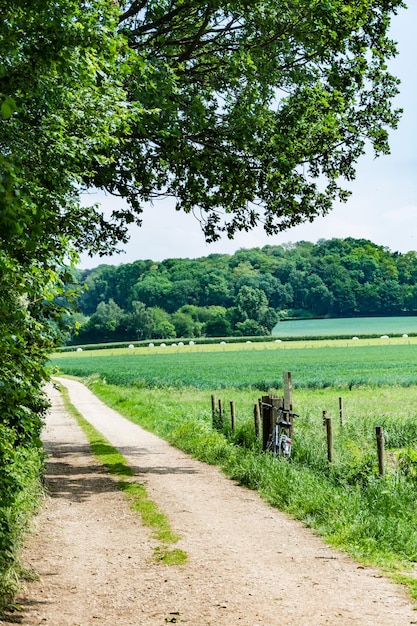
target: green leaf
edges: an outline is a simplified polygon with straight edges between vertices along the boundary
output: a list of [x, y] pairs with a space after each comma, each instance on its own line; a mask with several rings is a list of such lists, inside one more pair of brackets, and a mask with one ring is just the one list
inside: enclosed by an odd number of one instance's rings
[[5, 120], [10, 118], [17, 109], [17, 106], [13, 98], [9, 97], [7, 97], [2, 103], [0, 109], [1, 113], [1, 117]]

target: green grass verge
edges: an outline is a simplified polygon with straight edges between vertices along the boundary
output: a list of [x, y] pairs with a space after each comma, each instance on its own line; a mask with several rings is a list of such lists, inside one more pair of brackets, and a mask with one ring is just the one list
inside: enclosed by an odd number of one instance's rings
[[140, 514], [144, 525], [152, 530], [152, 536], [162, 544], [154, 547], [154, 559], [168, 565], [180, 565], [186, 563], [187, 555], [183, 550], [170, 548], [181, 538], [170, 528], [169, 519], [158, 508], [155, 502], [149, 499], [146, 489], [142, 483], [125, 480], [133, 477], [134, 473], [123, 456], [93, 427], [71, 403], [67, 389], [63, 385], [59, 385], [65, 408], [75, 419], [87, 437], [93, 453], [96, 458], [106, 469], [112, 475], [120, 479], [117, 484], [118, 489], [123, 492], [130, 502], [130, 508]]
[[[296, 409], [299, 414], [292, 457], [289, 462], [261, 452], [259, 443], [254, 439], [249, 391], [229, 390], [238, 408], [245, 402], [247, 406], [246, 417], [240, 408], [234, 434], [212, 430], [210, 396], [196, 389], [133, 389], [109, 385], [94, 379], [89, 386], [102, 400], [128, 418], [160, 436], [202, 461], [219, 466], [227, 476], [258, 492], [272, 505], [300, 520], [320, 534], [327, 543], [345, 551], [362, 563], [379, 567], [396, 581], [407, 585], [411, 596], [417, 600], [417, 587], [413, 570], [417, 557], [417, 526], [415, 512], [416, 474], [413, 462], [408, 466], [409, 476], [396, 470], [388, 471], [385, 477], [379, 478], [376, 453], [369, 448], [365, 436], [365, 423], [373, 433], [373, 422], [380, 421], [386, 409], [385, 419], [393, 444], [403, 441], [398, 425], [403, 425], [405, 445], [412, 447], [417, 436], [416, 420], [403, 417], [400, 411], [391, 411], [390, 405], [400, 407], [400, 397], [406, 407], [411, 407], [415, 400], [416, 389], [379, 389], [375, 395], [370, 388], [351, 391], [346, 404], [345, 427], [337, 432], [341, 443], [332, 466], [327, 464], [325, 440], [322, 431], [321, 409], [329, 407], [329, 402], [336, 404], [338, 390], [303, 390], [296, 393]], [[311, 415], [312, 407], [317, 410], [317, 415]], [[372, 396], [375, 404], [371, 410]]]

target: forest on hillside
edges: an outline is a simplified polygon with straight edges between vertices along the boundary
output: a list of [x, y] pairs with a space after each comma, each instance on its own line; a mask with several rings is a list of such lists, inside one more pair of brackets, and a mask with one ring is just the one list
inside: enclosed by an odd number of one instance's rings
[[116, 266], [104, 264], [90, 270], [75, 270], [75, 280], [83, 287], [78, 299], [78, 311], [67, 322], [68, 327], [76, 321], [77, 332], [67, 333], [66, 342], [75, 344], [160, 338], [179, 338], [269, 335], [278, 320], [293, 318], [410, 315], [417, 311], [417, 253], [413, 251], [403, 254], [363, 239], [345, 238], [280, 245], [269, 245], [262, 248], [241, 249], [232, 255], [214, 254], [195, 259], [167, 259], [161, 262], [142, 260]]

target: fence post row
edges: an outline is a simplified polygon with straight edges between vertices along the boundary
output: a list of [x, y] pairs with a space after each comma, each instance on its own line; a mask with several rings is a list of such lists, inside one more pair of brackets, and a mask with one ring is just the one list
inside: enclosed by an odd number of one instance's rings
[[[291, 422], [290, 438], [293, 436], [293, 416], [292, 391], [292, 383], [291, 372], [283, 372], [284, 384], [284, 397], [270, 396], [262, 396], [254, 406], [254, 425], [256, 438], [259, 438], [261, 426], [261, 415], [262, 417], [262, 444], [263, 450], [267, 449], [269, 439], [273, 432], [274, 427], [275, 409], [282, 408], [286, 414], [286, 419]], [[385, 451], [383, 427], [377, 425], [376, 433], [379, 473], [380, 477], [385, 475]], [[332, 463], [334, 459], [333, 435], [332, 420], [328, 415], [327, 411], [323, 410], [322, 414], [323, 424], [326, 428], [327, 444], [327, 452], [328, 462]], [[216, 407], [216, 398], [214, 394], [211, 395], [212, 419], [214, 428], [219, 428], [222, 423], [223, 413], [222, 400], [219, 399]], [[233, 432], [235, 428], [235, 406], [234, 401], [230, 401], [231, 423], [231, 428]], [[343, 400], [339, 396], [339, 411], [340, 425], [343, 426]]]

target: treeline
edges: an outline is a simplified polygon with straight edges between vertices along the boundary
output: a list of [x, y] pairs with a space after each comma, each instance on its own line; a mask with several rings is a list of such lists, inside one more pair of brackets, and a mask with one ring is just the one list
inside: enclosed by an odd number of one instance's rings
[[103, 265], [91, 270], [77, 271], [76, 279], [86, 287], [79, 298], [79, 331], [70, 341], [74, 343], [85, 343], [179, 337], [267, 335], [280, 319], [299, 317], [343, 317], [411, 314], [417, 310], [417, 252], [397, 253], [364, 239], [342, 239], [320, 240], [315, 244], [303, 241], [297, 243], [240, 250], [232, 255], [215, 254], [197, 259], [167, 259], [161, 262], [142, 260], [117, 266]]

